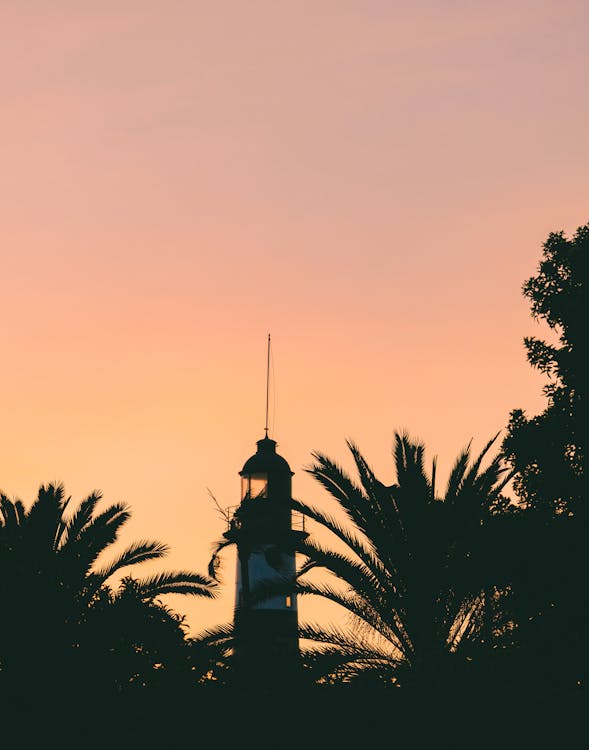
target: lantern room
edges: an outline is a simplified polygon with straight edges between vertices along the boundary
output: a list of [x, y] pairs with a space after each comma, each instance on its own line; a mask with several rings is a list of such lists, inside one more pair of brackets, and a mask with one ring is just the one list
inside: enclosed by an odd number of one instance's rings
[[267, 500], [273, 503], [278, 502], [288, 503], [291, 498], [291, 478], [293, 474], [287, 461], [276, 452], [276, 442], [266, 436], [257, 442], [257, 452], [247, 460], [239, 473], [241, 477], [241, 502], [252, 500]]

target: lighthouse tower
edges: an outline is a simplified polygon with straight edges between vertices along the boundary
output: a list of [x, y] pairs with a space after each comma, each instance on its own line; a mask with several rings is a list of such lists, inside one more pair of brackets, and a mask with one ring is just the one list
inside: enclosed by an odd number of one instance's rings
[[[257, 451], [245, 463], [241, 471], [241, 501], [224, 536], [237, 546], [236, 594], [234, 616], [236, 669], [238, 680], [245, 685], [275, 686], [294, 684], [299, 667], [297, 597], [294, 591], [295, 577], [295, 549], [298, 541], [308, 535], [302, 530], [293, 530], [290, 503], [292, 495], [291, 484], [292, 472], [287, 461], [276, 452], [276, 442], [269, 438], [266, 430], [266, 436], [257, 442]], [[269, 584], [275, 585], [280, 589], [267, 598], [260, 591]]]

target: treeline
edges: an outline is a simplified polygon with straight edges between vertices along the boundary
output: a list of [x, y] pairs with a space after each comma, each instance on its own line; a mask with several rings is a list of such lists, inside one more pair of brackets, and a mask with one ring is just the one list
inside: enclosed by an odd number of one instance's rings
[[[459, 454], [447, 482], [440, 486], [435, 465], [426, 466], [424, 446], [405, 434], [395, 434], [393, 477], [380, 481], [357, 446], [349, 444], [358, 475], [352, 478], [328, 456], [316, 454], [309, 472], [336, 501], [346, 520], [340, 523], [314, 506], [293, 500], [293, 508], [338, 540], [333, 548], [310, 537], [301, 544], [298, 595], [327, 597], [350, 612], [349, 627], [338, 630], [320, 624], [301, 624], [302, 666], [300, 687], [408, 693], [414, 691], [510, 691], [524, 695], [536, 691], [581, 692], [587, 685], [587, 543], [588, 505], [585, 471], [589, 353], [587, 343], [589, 228], [586, 224], [570, 240], [560, 232], [548, 236], [537, 272], [523, 286], [533, 316], [553, 329], [556, 344], [529, 337], [525, 342], [529, 364], [546, 375], [546, 410], [533, 417], [515, 408], [502, 441], [496, 435], [477, 456], [468, 449]], [[219, 588], [213, 577], [189, 571], [166, 572], [141, 579], [126, 574], [130, 567], [166, 556], [165, 544], [140, 540], [106, 564], [104, 558], [130, 514], [121, 504], [100, 509], [100, 496], [95, 493], [73, 508], [62, 486], [41, 486], [38, 496], [28, 510], [21, 501], [0, 496], [0, 691], [15, 702], [90, 695], [92, 700], [142, 699], [149, 693], [177, 701], [232, 685], [232, 636], [230, 624], [190, 639], [182, 618], [160, 598], [169, 592], [211, 599]], [[317, 570], [325, 573], [320, 583], [314, 576]]]
[[325, 455], [316, 454], [310, 473], [334, 497], [348, 521], [342, 526], [316, 508], [295, 502], [295, 507], [333, 534], [348, 550], [343, 554], [308, 541], [300, 551], [306, 556], [302, 571], [321, 568], [330, 574], [334, 585], [304, 583], [305, 575], [300, 578], [300, 592], [326, 596], [349, 610], [351, 625], [347, 632], [324, 633], [319, 627], [304, 634], [323, 643], [342, 661], [324, 680], [424, 690], [467, 690], [524, 695], [541, 692], [573, 693], [586, 688], [589, 675], [586, 614], [589, 610], [587, 578], [589, 501], [586, 482], [587, 390], [589, 383], [588, 311], [589, 227], [580, 227], [571, 240], [556, 232], [547, 238], [537, 273], [522, 285], [534, 318], [547, 324], [553, 333], [553, 344], [533, 337], [524, 339], [529, 363], [546, 376], [546, 408], [541, 414], [529, 417], [520, 409], [513, 410], [501, 445], [497, 436], [474, 458], [467, 449], [458, 456], [445, 488], [437, 488], [435, 465], [426, 469], [423, 445], [400, 433], [395, 436], [393, 481], [380, 482], [355, 444], [349, 445], [358, 472], [355, 480]]

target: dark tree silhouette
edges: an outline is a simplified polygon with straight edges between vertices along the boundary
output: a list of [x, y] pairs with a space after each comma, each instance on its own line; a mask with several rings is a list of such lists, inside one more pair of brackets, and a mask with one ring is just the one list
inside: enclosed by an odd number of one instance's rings
[[174, 593], [210, 598], [215, 595], [215, 582], [205, 576], [188, 571], [164, 572], [137, 580], [127, 576], [115, 591], [109, 583], [132, 566], [161, 558], [168, 552], [166, 545], [153, 541], [140, 541], [127, 547], [110, 562], [100, 566], [103, 554], [116, 541], [120, 530], [130, 516], [129, 508], [116, 503], [98, 513], [97, 507], [101, 497], [96, 491], [80, 503], [70, 515], [65, 515], [70, 503], [61, 484], [40, 487], [36, 500], [27, 512], [22, 502], [0, 494], [0, 597], [3, 603], [3, 615], [0, 619], [0, 679], [4, 687], [13, 692], [54, 694], [56, 689], [118, 692], [140, 686], [157, 685], [174, 675], [191, 671], [190, 656], [185, 640], [182, 619], [159, 601], [158, 596]]
[[572, 240], [567, 239], [562, 232], [550, 234], [543, 247], [543, 255], [537, 274], [526, 281], [522, 291], [530, 301], [533, 318], [546, 322], [558, 338], [558, 344], [551, 344], [534, 337], [525, 338], [528, 362], [547, 376], [549, 381], [544, 390], [548, 403], [544, 413], [530, 418], [520, 408], [512, 412], [503, 450], [516, 471], [514, 487], [521, 501], [530, 507], [550, 513], [587, 513], [585, 464], [587, 451], [589, 364], [589, 329], [586, 322], [589, 311], [587, 292], [589, 278], [589, 224], [578, 228]]
[[530, 337], [525, 339], [528, 362], [549, 378], [544, 390], [547, 400], [546, 410], [535, 417], [529, 417], [520, 409], [512, 411], [502, 450], [515, 471], [514, 487], [524, 511], [518, 515], [504, 544], [504, 557], [511, 562], [506, 571], [513, 589], [512, 607], [517, 645], [514, 679], [523, 685], [542, 684], [547, 688], [568, 690], [585, 685], [589, 677], [589, 658], [585, 613], [589, 608], [586, 581], [589, 560], [586, 541], [589, 528], [586, 469], [588, 416], [589, 351], [586, 319], [588, 310], [587, 289], [589, 269], [589, 225], [579, 227], [570, 241], [562, 232], [550, 234], [545, 243], [537, 274], [524, 282], [523, 293], [530, 300], [533, 317], [546, 323], [555, 334], [555, 344]]

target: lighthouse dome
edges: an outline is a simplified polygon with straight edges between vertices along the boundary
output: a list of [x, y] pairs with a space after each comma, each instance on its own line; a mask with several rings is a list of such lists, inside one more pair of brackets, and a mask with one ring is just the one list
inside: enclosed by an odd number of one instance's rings
[[257, 452], [246, 461], [241, 471], [239, 472], [241, 476], [258, 474], [277, 475], [284, 474], [292, 476], [293, 474], [288, 463], [283, 457], [276, 453], [276, 442], [266, 436], [257, 442]]

